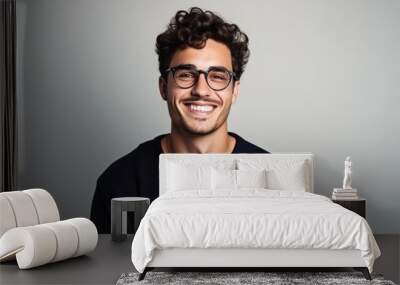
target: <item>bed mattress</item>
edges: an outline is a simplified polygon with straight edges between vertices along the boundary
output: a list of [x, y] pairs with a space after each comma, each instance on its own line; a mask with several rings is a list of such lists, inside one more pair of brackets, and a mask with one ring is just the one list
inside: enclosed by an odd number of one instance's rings
[[359, 250], [366, 266], [371, 273], [374, 261], [379, 256], [380, 252], [369, 226], [364, 218], [334, 203], [326, 197], [308, 192], [258, 189], [242, 189], [238, 191], [231, 191], [227, 189], [216, 192], [203, 190], [193, 190], [170, 192], [165, 194], [154, 200], [140, 224], [132, 243], [132, 261], [136, 269], [141, 273], [153, 258], [155, 250], [178, 248], [205, 249], [237, 248], [256, 249], [306, 249]]

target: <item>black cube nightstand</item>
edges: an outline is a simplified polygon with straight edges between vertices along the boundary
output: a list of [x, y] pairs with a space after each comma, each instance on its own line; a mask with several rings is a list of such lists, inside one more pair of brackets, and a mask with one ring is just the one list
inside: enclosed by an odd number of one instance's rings
[[333, 202], [338, 204], [347, 209], [352, 211], [356, 213], [364, 218], [366, 218], [366, 199], [362, 198], [358, 198], [358, 199], [349, 200], [341, 199], [343, 200], [337, 199], [332, 199]]

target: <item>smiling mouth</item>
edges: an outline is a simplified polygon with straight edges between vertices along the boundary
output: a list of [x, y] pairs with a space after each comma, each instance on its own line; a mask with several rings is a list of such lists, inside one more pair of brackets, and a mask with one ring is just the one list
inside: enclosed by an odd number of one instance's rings
[[190, 103], [186, 103], [184, 104], [189, 113], [195, 116], [196, 117], [203, 117], [201, 118], [208, 117], [216, 108], [216, 106], [215, 105], [207, 104], [198, 104]]

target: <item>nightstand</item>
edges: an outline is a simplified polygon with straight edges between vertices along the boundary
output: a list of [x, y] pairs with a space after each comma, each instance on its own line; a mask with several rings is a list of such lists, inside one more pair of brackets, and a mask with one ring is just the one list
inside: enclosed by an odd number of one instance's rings
[[112, 241], [123, 241], [127, 239], [128, 229], [128, 213], [132, 213], [134, 217], [133, 229], [133, 233], [135, 233], [150, 204], [150, 199], [143, 197], [119, 197], [111, 199], [111, 233]]
[[366, 199], [362, 198], [357, 198], [359, 199], [349, 200], [344, 200], [336, 199], [332, 199], [333, 202], [338, 204], [347, 209], [352, 211], [356, 213], [364, 218], [366, 218]]

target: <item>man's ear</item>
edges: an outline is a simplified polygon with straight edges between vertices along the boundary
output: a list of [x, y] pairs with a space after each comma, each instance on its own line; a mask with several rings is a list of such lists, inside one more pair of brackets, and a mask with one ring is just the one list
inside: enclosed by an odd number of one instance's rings
[[233, 105], [236, 101], [238, 96], [239, 96], [240, 82], [241, 81], [235, 81], [233, 87], [232, 102]]
[[159, 91], [163, 100], [167, 101], [167, 83], [164, 77], [160, 76], [159, 79]]

